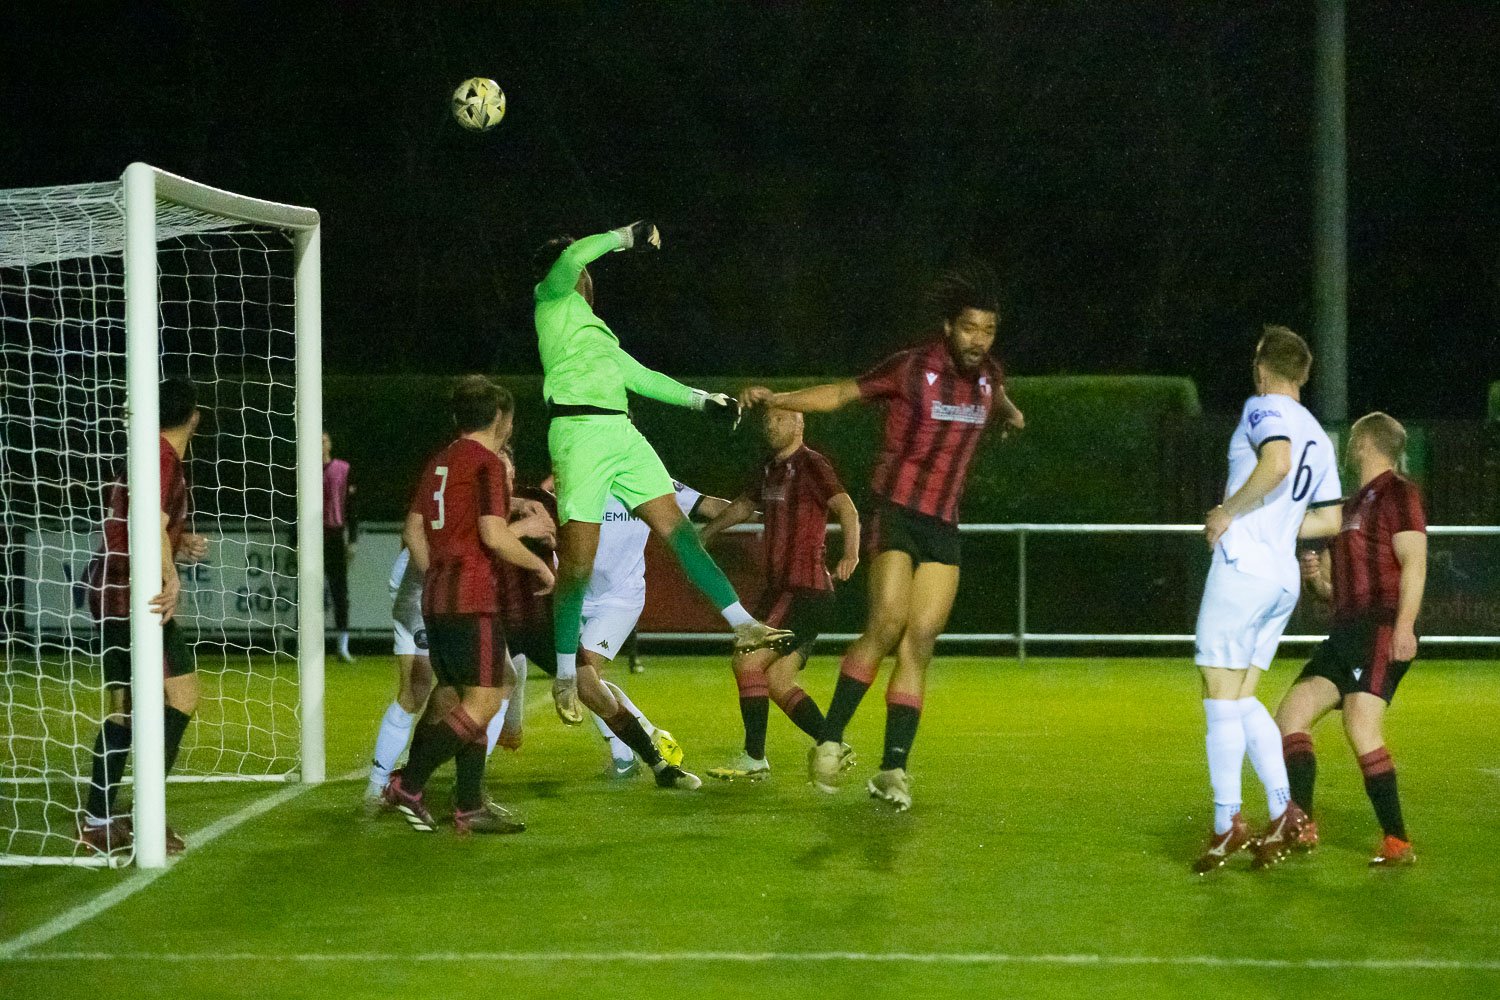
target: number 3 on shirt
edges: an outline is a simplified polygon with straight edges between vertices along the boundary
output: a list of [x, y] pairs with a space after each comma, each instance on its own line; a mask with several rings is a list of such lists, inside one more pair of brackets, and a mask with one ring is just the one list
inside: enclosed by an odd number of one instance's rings
[[1293, 480], [1291, 497], [1294, 502], [1299, 502], [1305, 498], [1312, 487], [1313, 471], [1307, 462], [1308, 454], [1316, 442], [1307, 441]]
[[441, 530], [445, 524], [445, 505], [444, 496], [449, 470], [447, 466], [437, 466], [434, 471], [441, 478], [437, 489], [432, 495], [437, 505], [437, 517], [429, 522], [432, 530]]

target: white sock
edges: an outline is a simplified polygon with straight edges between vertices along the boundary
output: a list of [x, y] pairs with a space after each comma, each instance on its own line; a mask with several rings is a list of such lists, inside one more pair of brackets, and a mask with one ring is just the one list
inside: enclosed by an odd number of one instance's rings
[[722, 615], [728, 624], [733, 627], [756, 620], [743, 606], [741, 602], [737, 601], [720, 611]]
[[568, 680], [576, 678], [576, 653], [569, 654], [557, 653], [556, 658], [557, 672], [556, 676], [558, 680]]
[[486, 756], [492, 754], [496, 746], [506, 715], [511, 699], [505, 699], [487, 725], [486, 730], [487, 743]]
[[1273, 718], [1258, 698], [1250, 697], [1238, 700], [1248, 754], [1255, 771], [1265, 789], [1270, 817], [1274, 819], [1282, 814], [1290, 801], [1289, 780], [1284, 758], [1281, 733]]
[[339, 650], [342, 655], [349, 655], [349, 633], [346, 631], [339, 633], [339, 637], [338, 642], [339, 646]]
[[377, 793], [387, 782], [409, 740], [415, 716], [403, 708], [397, 701], [393, 701], [386, 710], [381, 720], [375, 745], [368, 789]]
[[634, 753], [619, 737], [615, 735], [602, 718], [596, 714], [590, 713], [597, 728], [607, 744], [612, 758], [618, 761], [629, 761], [634, 759]]
[[1214, 826], [1215, 834], [1223, 834], [1230, 829], [1233, 816], [1240, 811], [1242, 770], [1246, 749], [1246, 738], [1238, 701], [1232, 700], [1204, 699], [1203, 704], [1207, 720], [1206, 746], [1215, 811]]
[[648, 736], [654, 738], [657, 730], [619, 686], [608, 680], [603, 680], [603, 684], [614, 694], [616, 698], [626, 710], [638, 720]]

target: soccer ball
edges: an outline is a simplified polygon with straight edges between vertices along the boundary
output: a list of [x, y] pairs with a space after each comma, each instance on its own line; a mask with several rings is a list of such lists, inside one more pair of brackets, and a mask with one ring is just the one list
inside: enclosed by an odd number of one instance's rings
[[463, 127], [475, 131], [486, 131], [498, 124], [503, 118], [506, 108], [506, 97], [500, 86], [492, 79], [477, 77], [464, 81], [455, 91], [452, 98], [452, 109], [454, 117]]

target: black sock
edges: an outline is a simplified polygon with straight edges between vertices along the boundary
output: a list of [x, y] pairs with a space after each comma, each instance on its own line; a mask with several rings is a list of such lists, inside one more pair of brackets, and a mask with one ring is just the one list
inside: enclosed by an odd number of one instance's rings
[[648, 767], [654, 768], [661, 760], [659, 753], [638, 719], [621, 705], [613, 717], [605, 719], [606, 725], [632, 750], [637, 754]]
[[740, 697], [739, 702], [745, 732], [744, 747], [745, 753], [750, 757], [757, 760], [765, 759], [765, 743], [768, 721], [769, 697], [763, 694], [746, 697]]
[[132, 740], [132, 727], [108, 720], [103, 723], [94, 747], [92, 775], [87, 802], [87, 812], [93, 818], [103, 820], [111, 818], [113, 807], [123, 776]]
[[1289, 781], [1291, 798], [1305, 814], [1312, 815], [1314, 790], [1316, 775], [1316, 760], [1310, 734], [1299, 732], [1286, 735], [1283, 739], [1283, 750]]
[[1366, 791], [1384, 833], [1404, 841], [1408, 840], [1404, 824], [1397, 788], [1396, 773], [1388, 752], [1382, 747], [1358, 758], [1363, 774]]
[[825, 725], [825, 718], [814, 700], [798, 687], [793, 689], [787, 698], [779, 703], [790, 720], [815, 741], [820, 739]]
[[885, 748], [881, 766], [883, 770], [906, 767], [908, 758], [916, 733], [920, 717], [920, 709], [910, 705], [899, 703], [888, 704], [885, 734]]
[[412, 793], [420, 793], [435, 770], [455, 755], [462, 741], [446, 720], [418, 726], [414, 735], [407, 764], [401, 771], [401, 788]]
[[165, 772], [170, 775], [176, 762], [185, 732], [192, 718], [169, 704], [164, 711], [164, 750]]
[[845, 729], [853, 716], [870, 684], [842, 672], [838, 679], [833, 697], [821, 730], [820, 737], [822, 742], [842, 742]]
[[455, 755], [455, 768], [456, 774], [454, 803], [457, 809], [471, 811], [483, 805], [483, 783], [488, 744], [465, 741], [457, 747]]

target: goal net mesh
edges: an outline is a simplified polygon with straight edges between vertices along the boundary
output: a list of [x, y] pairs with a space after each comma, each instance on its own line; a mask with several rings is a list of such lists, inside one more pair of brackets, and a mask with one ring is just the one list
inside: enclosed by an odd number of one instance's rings
[[[0, 858], [87, 861], [88, 851], [76, 842], [76, 818], [87, 792], [92, 748], [108, 705], [98, 630], [90, 609], [87, 569], [98, 550], [110, 487], [125, 470], [127, 428], [123, 191], [119, 182], [0, 192], [0, 616]], [[177, 617], [193, 649], [201, 686], [200, 702], [170, 781], [276, 780], [294, 773], [298, 765], [296, 487], [293, 241], [288, 231], [246, 225], [159, 200], [156, 207], [161, 377], [189, 377], [197, 388], [202, 420], [184, 461], [190, 492], [188, 531], [205, 537], [209, 555], [198, 564], [178, 564], [183, 589]], [[179, 785], [167, 800], [191, 793]]]

